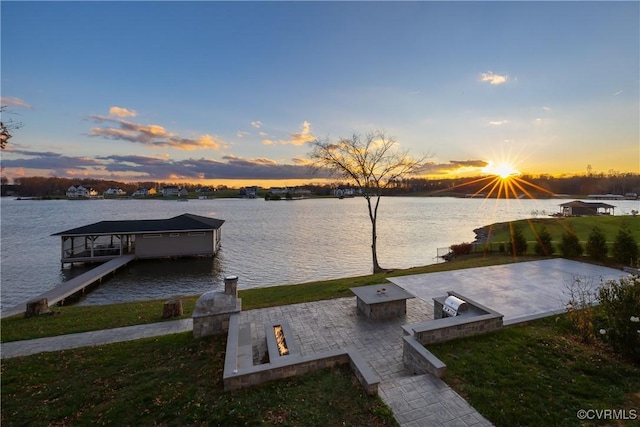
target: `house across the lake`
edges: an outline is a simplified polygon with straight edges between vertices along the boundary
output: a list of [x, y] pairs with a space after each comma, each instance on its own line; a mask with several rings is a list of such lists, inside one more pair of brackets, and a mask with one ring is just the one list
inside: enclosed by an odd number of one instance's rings
[[53, 234], [61, 237], [61, 264], [66, 264], [78, 262], [105, 262], [123, 255], [132, 254], [137, 258], [154, 258], [196, 256], [214, 256], [220, 247], [222, 225], [224, 220], [190, 214], [184, 214], [168, 219], [103, 221]]
[[561, 204], [561, 216], [584, 216], [607, 215], [612, 215], [614, 211], [615, 206], [599, 202], [584, 202], [576, 200], [571, 202]]

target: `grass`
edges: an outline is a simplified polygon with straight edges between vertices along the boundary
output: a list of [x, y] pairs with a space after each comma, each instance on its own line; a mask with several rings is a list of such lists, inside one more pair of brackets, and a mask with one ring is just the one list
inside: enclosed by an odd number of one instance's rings
[[520, 225], [526, 241], [535, 242], [537, 233], [544, 226], [551, 235], [554, 242], [559, 242], [566, 231], [571, 230], [576, 233], [580, 241], [586, 242], [590, 233], [595, 226], [599, 227], [605, 237], [607, 242], [614, 242], [619, 229], [625, 223], [629, 225], [629, 229], [636, 242], [640, 242], [640, 216], [585, 216], [581, 217], [537, 218], [500, 223], [491, 225], [487, 229], [491, 231], [491, 242], [510, 242], [510, 225]]
[[[163, 321], [161, 317], [164, 300], [156, 300], [96, 306], [71, 306], [53, 307], [54, 315], [25, 318], [22, 314], [0, 320], [1, 342], [6, 342], [90, 331]], [[537, 259], [530, 257], [514, 258], [510, 256], [490, 255], [492, 256], [472, 255], [456, 261], [357, 277], [313, 282], [296, 285], [288, 285], [242, 290], [238, 292], [245, 310], [351, 296], [350, 287], [360, 286], [386, 282], [388, 277], [491, 265]], [[182, 298], [184, 310], [184, 318], [190, 318], [198, 296], [187, 296]]]
[[[485, 417], [498, 426], [538, 425], [551, 426], [586, 425], [577, 418], [577, 410], [602, 409], [626, 410], [627, 416], [633, 408], [640, 414], [640, 366], [616, 358], [606, 349], [596, 344], [586, 345], [572, 334], [565, 315], [538, 320], [526, 326], [507, 328], [494, 333], [429, 346], [429, 350], [447, 364], [446, 382], [460, 394]], [[640, 425], [639, 421], [627, 425]]]
[[317, 426], [345, 425], [396, 426], [392, 413], [379, 398], [366, 395], [348, 367], [323, 371], [300, 377], [272, 382], [258, 387], [232, 392], [223, 392], [224, 338], [218, 337], [194, 340], [189, 332], [150, 339], [8, 359], [2, 362], [2, 407], [0, 421], [3, 426], [24, 425], [171, 425], [236, 426], [250, 425]]

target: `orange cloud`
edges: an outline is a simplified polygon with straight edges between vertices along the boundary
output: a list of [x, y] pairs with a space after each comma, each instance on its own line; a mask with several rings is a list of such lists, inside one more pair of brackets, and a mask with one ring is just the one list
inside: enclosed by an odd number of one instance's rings
[[308, 121], [304, 121], [301, 126], [303, 131], [300, 133], [295, 133], [290, 135], [291, 140], [287, 143], [297, 146], [301, 146], [308, 142], [314, 141], [317, 138], [311, 134], [310, 129], [311, 125]]
[[136, 117], [138, 113], [134, 110], [128, 110], [130, 109], [114, 106], [113, 106], [109, 108], [109, 115], [113, 116], [122, 117]]
[[99, 123], [115, 124], [113, 126], [95, 127], [90, 130], [90, 136], [100, 136], [108, 139], [128, 141], [154, 147], [164, 148], [168, 147], [188, 151], [200, 149], [211, 149], [218, 150], [229, 146], [224, 141], [209, 134], [200, 135], [194, 138], [186, 138], [174, 133], [168, 132], [163, 126], [156, 124], [145, 125], [136, 123], [118, 118], [99, 116], [95, 115], [89, 117]]

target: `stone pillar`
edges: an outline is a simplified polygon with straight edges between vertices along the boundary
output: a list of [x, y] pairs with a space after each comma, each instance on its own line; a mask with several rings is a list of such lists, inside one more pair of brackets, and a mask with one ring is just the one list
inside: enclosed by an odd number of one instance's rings
[[225, 289], [224, 293], [228, 295], [233, 295], [231, 296], [237, 297], [237, 290], [238, 276], [232, 275], [228, 276], [226, 276], [224, 280], [225, 285]]
[[27, 318], [40, 315], [47, 314], [52, 314], [52, 312], [50, 311], [47, 298], [42, 298], [38, 299], [34, 299], [27, 302], [26, 305], [25, 317]]

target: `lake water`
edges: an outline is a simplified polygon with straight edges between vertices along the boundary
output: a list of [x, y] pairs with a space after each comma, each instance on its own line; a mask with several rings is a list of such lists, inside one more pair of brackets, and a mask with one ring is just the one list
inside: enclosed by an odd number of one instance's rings
[[[160, 219], [188, 213], [219, 218], [226, 221], [222, 228], [222, 249], [215, 258], [199, 259], [139, 261], [122, 270], [88, 295], [80, 304], [99, 304], [197, 294], [223, 287], [223, 276], [233, 274], [239, 276], [239, 289], [261, 287], [369, 274], [372, 270], [370, 245], [371, 229], [365, 202], [362, 198], [342, 199], [312, 199], [293, 201], [265, 201], [261, 199], [227, 199], [191, 200], [187, 203], [161, 200], [93, 200], [21, 201], [4, 197], [0, 200], [1, 228], [0, 301], [3, 308], [13, 306], [46, 291], [86, 270], [86, 268], [60, 269], [60, 238], [50, 234], [104, 220]], [[547, 215], [559, 211], [559, 204], [567, 200], [515, 200], [435, 198], [387, 197], [381, 200], [378, 219], [378, 256], [381, 266], [387, 268], [406, 268], [439, 262], [436, 249], [474, 240], [474, 229], [492, 223]], [[628, 214], [640, 205], [639, 201], [613, 201], [616, 215]]]

